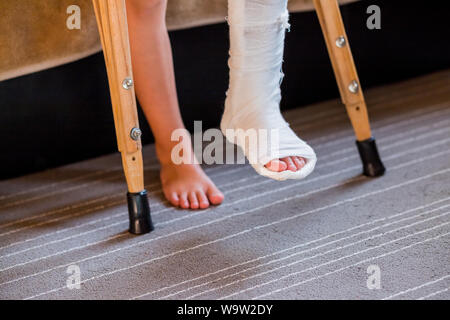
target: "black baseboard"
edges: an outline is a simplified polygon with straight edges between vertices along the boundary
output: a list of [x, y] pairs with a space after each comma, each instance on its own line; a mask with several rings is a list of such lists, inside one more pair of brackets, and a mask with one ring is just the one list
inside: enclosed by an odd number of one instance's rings
[[[7, 81], [0, 82], [0, 149], [0, 179], [7, 178], [45, 169], [113, 152], [117, 149], [105, 70], [102, 54], [97, 54], [80, 61]], [[363, 87], [366, 88], [417, 76], [450, 67], [450, 45], [443, 30], [448, 30], [446, 2], [436, 2], [429, 6], [420, 1], [395, 0], [360, 1], [341, 8]], [[202, 119], [204, 128], [218, 125], [223, 107], [228, 78], [227, 60], [228, 48], [228, 31], [226, 23], [210, 26], [171, 32], [179, 98], [183, 117], [188, 128], [192, 129], [194, 120]], [[284, 69], [286, 76], [282, 86], [283, 94], [282, 109], [296, 107], [339, 96], [318, 21], [314, 12], [291, 14], [292, 29], [287, 38]], [[367, 7], [372, 4], [380, 5], [382, 12], [382, 30], [368, 30], [366, 26]], [[144, 134], [144, 143], [152, 143], [152, 135], [140, 111], [141, 124]]]

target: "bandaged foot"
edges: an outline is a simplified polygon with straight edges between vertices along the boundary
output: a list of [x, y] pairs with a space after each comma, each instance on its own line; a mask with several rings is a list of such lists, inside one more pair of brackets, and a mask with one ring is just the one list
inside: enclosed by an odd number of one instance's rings
[[[281, 115], [279, 106], [281, 98], [280, 84], [284, 75], [281, 70], [283, 59], [285, 31], [289, 26], [288, 21], [287, 0], [228, 0], [228, 21], [230, 28], [230, 83], [221, 124], [221, 129], [227, 140], [238, 145], [243, 151], [250, 163], [259, 174], [276, 180], [301, 179], [308, 175], [313, 171], [316, 161], [316, 156], [312, 148], [295, 134]], [[257, 141], [256, 146], [249, 142], [250, 131], [256, 132]]]

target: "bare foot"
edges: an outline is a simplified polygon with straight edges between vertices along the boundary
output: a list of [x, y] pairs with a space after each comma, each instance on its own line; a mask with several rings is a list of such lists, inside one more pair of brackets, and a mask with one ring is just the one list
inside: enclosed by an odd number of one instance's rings
[[289, 170], [295, 172], [301, 169], [306, 164], [306, 160], [301, 157], [294, 156], [290, 157], [287, 157], [279, 159], [273, 160], [266, 164], [265, 167], [270, 170], [276, 172], [281, 172], [287, 170]]
[[185, 164], [177, 165], [169, 162], [161, 165], [160, 175], [164, 194], [167, 199], [172, 205], [186, 209], [204, 209], [209, 208], [210, 204], [215, 205], [222, 203], [224, 196], [210, 179], [204, 172], [198, 164]]

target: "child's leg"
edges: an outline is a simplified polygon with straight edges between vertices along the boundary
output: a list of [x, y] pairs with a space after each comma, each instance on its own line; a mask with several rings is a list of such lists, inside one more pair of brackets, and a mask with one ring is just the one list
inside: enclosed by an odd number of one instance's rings
[[[242, 147], [246, 155], [257, 172], [265, 176], [279, 180], [304, 178], [313, 170], [316, 160], [315, 152], [293, 132], [280, 114], [279, 103], [281, 99], [280, 84], [282, 77], [281, 70], [283, 55], [285, 30], [288, 26], [287, 0], [228, 0], [229, 10], [228, 20], [230, 27], [230, 84], [221, 125], [221, 129], [228, 139]], [[279, 140], [279, 146], [272, 150], [265, 150], [258, 144], [256, 152], [247, 147], [245, 131], [255, 129], [261, 132], [264, 128], [269, 134], [273, 128], [278, 132]], [[235, 129], [234, 133], [229, 129]]]
[[[205, 208], [212, 204], [222, 203], [223, 195], [205, 174], [199, 165], [189, 164], [175, 165], [171, 159], [172, 148], [179, 142], [171, 142], [171, 136], [173, 131], [184, 127], [179, 111], [174, 76], [171, 48], [165, 22], [165, 13], [167, 0], [126, 0], [131, 50], [136, 93], [148, 121], [154, 134], [157, 154], [161, 164], [161, 179], [165, 196], [173, 205], [185, 208]], [[190, 141], [186, 141], [184, 151], [192, 152]]]

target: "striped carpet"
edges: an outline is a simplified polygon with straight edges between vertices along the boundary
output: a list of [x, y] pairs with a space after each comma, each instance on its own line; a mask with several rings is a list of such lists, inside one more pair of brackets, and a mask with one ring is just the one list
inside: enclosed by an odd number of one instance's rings
[[[366, 95], [374, 131], [387, 172], [383, 178], [371, 179], [361, 176], [361, 167], [351, 128], [343, 106], [336, 100], [286, 112], [287, 119], [316, 150], [319, 160], [315, 171], [307, 180], [278, 182], [257, 176], [249, 165], [228, 165], [207, 167], [206, 171], [227, 196], [224, 204], [204, 211], [191, 211], [170, 208], [162, 197], [158, 180], [158, 167], [153, 146], [145, 147], [146, 176], [156, 230], [150, 234], [136, 237], [127, 233], [127, 211], [124, 196], [125, 186], [118, 153], [15, 179], [0, 182], [0, 299], [450, 299], [450, 70], [399, 83], [367, 90]], [[70, 285], [79, 270], [81, 284], [79, 289]]]

